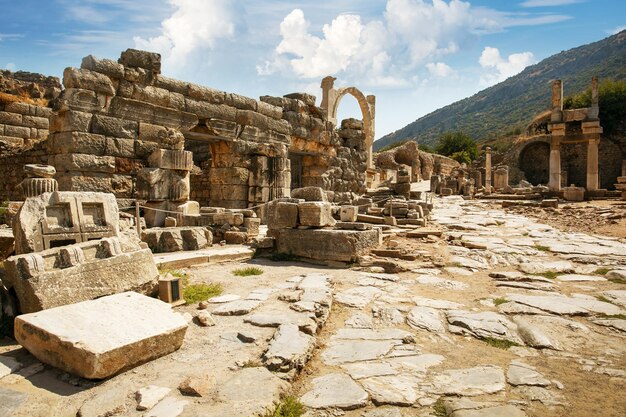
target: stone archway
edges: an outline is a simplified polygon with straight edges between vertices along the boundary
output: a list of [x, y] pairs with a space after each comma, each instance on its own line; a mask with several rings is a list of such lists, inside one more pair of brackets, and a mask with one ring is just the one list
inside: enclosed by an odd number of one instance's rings
[[357, 100], [363, 116], [365, 139], [365, 148], [368, 154], [368, 168], [373, 168], [373, 163], [372, 158], [375, 129], [375, 96], [371, 95], [365, 96], [360, 90], [355, 87], [346, 87], [338, 89], [334, 89], [334, 81], [337, 79], [331, 76], [327, 76], [322, 80], [321, 87], [323, 91], [322, 101], [320, 107], [326, 110], [328, 115], [328, 120], [332, 122], [337, 126], [337, 111], [342, 98], [347, 94], [351, 95]]
[[525, 146], [520, 152], [519, 161], [519, 168], [524, 174], [527, 181], [534, 185], [544, 184], [545, 185], [549, 183], [550, 144], [546, 141], [533, 141]]

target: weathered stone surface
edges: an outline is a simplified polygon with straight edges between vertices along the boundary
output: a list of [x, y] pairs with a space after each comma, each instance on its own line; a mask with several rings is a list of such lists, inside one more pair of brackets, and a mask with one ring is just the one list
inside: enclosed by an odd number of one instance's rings
[[152, 408], [168, 394], [171, 390], [170, 388], [157, 386], [153, 385], [150, 385], [139, 390], [135, 394], [135, 398], [138, 403], [136, 409], [140, 411], [148, 410]]
[[204, 310], [198, 313], [196, 317], [198, 321], [202, 326], [206, 327], [215, 326], [216, 324], [215, 320], [211, 314], [208, 311]]
[[341, 206], [340, 209], [340, 218], [342, 222], [356, 222], [358, 217], [358, 207], [356, 206]]
[[294, 198], [303, 199], [308, 202], [324, 202], [328, 201], [326, 195], [325, 191], [320, 187], [306, 187], [302, 188], [296, 188], [291, 191], [291, 197]]
[[205, 397], [209, 396], [214, 389], [216, 384], [214, 378], [209, 375], [205, 375], [201, 376], [191, 376], [186, 378], [179, 384], [178, 388], [181, 394], [189, 396], [200, 397]]
[[527, 417], [526, 413], [518, 408], [512, 405], [499, 405], [497, 406], [487, 406], [483, 408], [476, 409], [462, 410], [455, 411], [449, 416], [452, 417], [523, 417]]
[[550, 262], [528, 262], [519, 264], [519, 269], [523, 272], [527, 274], [539, 274], [549, 272], [568, 272], [574, 272], [574, 267], [572, 263], [568, 261], [554, 261]]
[[563, 282], [584, 282], [603, 281], [607, 279], [599, 276], [592, 275], [572, 274], [566, 274], [564, 275], [559, 275], [556, 279]]
[[28, 395], [24, 393], [2, 387], [0, 387], [0, 416], [6, 417], [10, 416], [15, 415], [14, 412], [28, 399]]
[[332, 203], [315, 201], [307, 201], [309, 202], [299, 203], [298, 206], [299, 223], [304, 226], [322, 227], [329, 226], [334, 226], [336, 222], [332, 216]]
[[475, 313], [467, 311], [457, 310], [452, 310], [447, 313], [447, 320], [450, 325], [449, 330], [454, 333], [461, 333], [470, 334], [478, 338], [491, 338], [503, 340], [508, 340], [515, 343], [523, 343], [517, 332], [517, 326], [503, 315], [492, 312], [481, 312]]
[[434, 377], [434, 382], [437, 391], [441, 394], [471, 396], [496, 393], [505, 389], [505, 378], [503, 370], [496, 366], [480, 366], [478, 367], [455, 370], [448, 370]]
[[293, 369], [301, 370], [311, 356], [314, 346], [315, 338], [299, 331], [298, 326], [294, 324], [282, 324], [276, 332], [267, 350], [263, 355], [263, 359], [266, 366], [273, 371], [288, 372]]
[[246, 315], [259, 306], [262, 302], [255, 300], [236, 300], [221, 305], [211, 312], [212, 314], [217, 315], [231, 316], [236, 315]]
[[12, 357], [8, 356], [0, 356], [0, 379], [17, 371], [22, 368], [22, 364]]
[[295, 228], [298, 224], [298, 204], [294, 203], [273, 200], [267, 205], [267, 223], [269, 228], [272, 229]]
[[418, 397], [415, 387], [416, 387], [417, 379], [413, 377], [404, 375], [400, 376], [382, 376], [367, 378], [359, 381], [370, 395], [373, 402], [377, 405], [386, 405], [384, 404], [403, 406], [411, 406], [417, 401]]
[[522, 318], [522, 317], [517, 316], [512, 318], [512, 320], [517, 326], [518, 333], [526, 345], [536, 348], [560, 349], [559, 345], [548, 337], [542, 330]]
[[142, 231], [141, 240], [147, 243], [148, 247], [155, 253], [171, 252], [202, 249], [211, 246], [213, 238], [211, 231], [207, 228], [201, 227], [173, 227], [169, 228], [152, 228]]
[[63, 83], [66, 88], [78, 88], [87, 90], [91, 90], [104, 95], [111, 96], [115, 96], [115, 89], [112, 84], [111, 79], [105, 75], [86, 69], [78, 69], [69, 67], [64, 70], [63, 77]]
[[356, 380], [373, 377], [381, 376], [396, 375], [398, 372], [392, 365], [386, 362], [375, 362], [370, 361], [366, 362], [359, 362], [342, 365], [342, 368], [344, 368], [352, 378]]
[[241, 369], [232, 376], [224, 381], [219, 381], [217, 398], [221, 401], [226, 402], [229, 410], [233, 416], [241, 416], [254, 414], [261, 410], [266, 410], [273, 409], [274, 404], [278, 402], [281, 396], [290, 386], [290, 385], [273, 374], [264, 367], [253, 367]]
[[127, 292], [93, 300], [19, 316], [15, 322], [15, 336], [18, 342], [37, 358], [43, 362], [85, 378], [96, 379], [105, 378], [124, 370], [175, 351], [181, 346], [188, 325], [181, 315], [173, 313], [169, 304], [135, 293]]
[[321, 377], [315, 378], [311, 383], [313, 388], [304, 394], [300, 399], [305, 406], [318, 409], [331, 408], [337, 408], [347, 410], [363, 407], [367, 404], [368, 396], [367, 392], [363, 389], [348, 376], [344, 374], [333, 373]]
[[121, 53], [121, 56], [118, 62], [123, 65], [129, 67], [137, 67], [152, 71], [156, 74], [159, 74], [161, 69], [161, 54], [138, 50], [129, 48]]
[[513, 361], [509, 367], [507, 374], [507, 379], [508, 383], [514, 386], [522, 385], [543, 386], [547, 386], [551, 385], [551, 382], [529, 365], [520, 361]]
[[[6, 261], [7, 276], [4, 281], [6, 286], [14, 289], [20, 302], [21, 312], [29, 313], [130, 290], [152, 293], [156, 287], [158, 274], [152, 254], [149, 249], [142, 249], [122, 254], [119, 241], [114, 238], [108, 238], [60, 248], [50, 249], [39, 253], [13, 256]], [[57, 267], [51, 267], [56, 258]]]
[[101, 417], [122, 414], [128, 411], [125, 403], [129, 392], [129, 387], [127, 383], [122, 383], [120, 384], [110, 385], [107, 390], [96, 394], [84, 402], [78, 411], [77, 417]]
[[414, 328], [427, 330], [434, 333], [444, 333], [445, 329], [443, 322], [439, 314], [438, 310], [428, 307], [418, 306], [410, 310], [407, 317], [407, 323]]
[[331, 342], [326, 349], [322, 352], [321, 357], [324, 362], [329, 365], [336, 365], [354, 362], [379, 359], [391, 350], [395, 346], [402, 343], [402, 341], [394, 340], [337, 340]]
[[379, 239], [377, 230], [358, 231], [340, 230], [329, 230], [321, 229], [315, 230], [281, 229], [275, 235], [277, 252], [286, 253], [306, 258], [330, 261], [341, 261], [348, 262], [356, 260], [358, 256], [363, 255], [372, 247], [378, 245]]
[[145, 414], [146, 417], [176, 417], [183, 413], [185, 407], [188, 403], [188, 401], [172, 397], [168, 397], [158, 403], [152, 410]]
[[584, 298], [560, 296], [536, 296], [516, 294], [511, 294], [507, 296], [511, 301], [539, 309], [551, 313], [561, 315], [587, 315], [594, 314], [617, 315], [625, 313], [619, 307], [612, 304], [596, 300], [595, 298]]

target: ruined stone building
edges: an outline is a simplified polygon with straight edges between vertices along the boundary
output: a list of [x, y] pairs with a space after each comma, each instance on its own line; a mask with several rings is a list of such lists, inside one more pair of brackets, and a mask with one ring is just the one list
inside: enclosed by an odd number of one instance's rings
[[[141, 199], [152, 208], [181, 211], [192, 209], [186, 205], [191, 199], [203, 206], [245, 208], [290, 195], [290, 189], [307, 186], [318, 186], [326, 190], [331, 201], [350, 201], [357, 194], [365, 191], [365, 180], [374, 134], [374, 96], [365, 97], [357, 88], [335, 90], [329, 76], [323, 81], [324, 97], [321, 107], [316, 106], [314, 95], [296, 93], [281, 97], [263, 96], [258, 100], [161, 76], [160, 54], [129, 49], [116, 61], [86, 56], [78, 68], [66, 68], [63, 77], [63, 88], [57, 83], [47, 90], [41, 80], [30, 84], [41, 86], [51, 103], [50, 107], [22, 102], [0, 102], [0, 144], [4, 145], [0, 156], [3, 178], [0, 189], [0, 200], [21, 200], [21, 193], [17, 186], [23, 177], [21, 166], [27, 163], [49, 164], [55, 167], [59, 190], [111, 192], [119, 199]], [[364, 121], [352, 119], [337, 126], [336, 114], [340, 99], [347, 94], [355, 96], [364, 112]], [[49, 85], [54, 79], [45, 79]]]
[[526, 133], [498, 163], [509, 165], [512, 184], [524, 179], [534, 185], [548, 185], [551, 191], [557, 192], [571, 185], [585, 188], [588, 195], [603, 195], [604, 190], [613, 190], [617, 177], [621, 176], [623, 162], [626, 158], [621, 149], [619, 144], [603, 135], [602, 122], [599, 118], [598, 91], [598, 81], [595, 76], [592, 80], [592, 106], [587, 108], [563, 109], [563, 83], [556, 79], [552, 84], [551, 109], [537, 116], [528, 127]]

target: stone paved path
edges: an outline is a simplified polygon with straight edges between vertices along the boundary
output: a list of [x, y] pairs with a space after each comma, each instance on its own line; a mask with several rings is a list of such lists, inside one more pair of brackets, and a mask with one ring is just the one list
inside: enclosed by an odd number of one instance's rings
[[321, 338], [324, 344], [310, 365], [311, 372], [300, 382], [299, 393], [301, 400], [309, 409], [307, 417], [338, 416], [542, 416], [620, 416], [626, 409], [626, 400], [622, 393], [626, 383], [625, 282], [626, 266], [626, 243], [611, 238], [567, 233], [500, 210], [488, 210], [483, 203], [451, 197], [436, 201], [433, 222], [447, 229], [447, 241], [427, 240], [435, 266], [422, 263], [411, 272], [392, 275], [364, 272], [344, 275], [335, 282], [335, 307]]

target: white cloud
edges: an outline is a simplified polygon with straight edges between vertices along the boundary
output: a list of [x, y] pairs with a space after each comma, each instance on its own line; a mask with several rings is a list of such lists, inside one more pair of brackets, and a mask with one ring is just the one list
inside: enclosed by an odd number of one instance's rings
[[526, 0], [519, 4], [523, 7], [540, 7], [559, 6], [573, 4], [582, 2], [585, 0]]
[[[383, 14], [380, 18], [367, 22], [358, 14], [340, 14], [321, 28], [321, 32], [316, 31], [301, 9], [293, 9], [280, 24], [280, 40], [271, 57], [257, 66], [257, 74], [266, 75], [281, 72], [305, 79], [316, 78], [331, 74], [340, 75], [343, 80], [356, 81], [362, 85], [384, 87], [395, 87], [411, 85], [416, 72], [423, 68], [433, 76], [444, 77], [452, 73], [452, 69], [442, 62], [438, 62], [442, 57], [458, 52], [480, 35], [500, 32], [508, 27], [547, 24], [569, 19], [569, 16], [553, 14], [508, 13], [484, 7], [474, 7], [469, 2], [460, 0], [388, 0]], [[493, 69], [497, 77], [510, 72], [509, 68], [514, 68], [519, 57], [511, 56], [512, 62], [501, 63]]]
[[479, 63], [481, 67], [487, 70], [481, 77], [480, 82], [482, 86], [491, 86], [521, 72], [525, 68], [535, 62], [534, 55], [530, 52], [517, 53], [509, 55], [506, 59], [501, 56], [500, 52], [497, 48], [489, 47], [485, 47], [479, 59]]
[[159, 52], [164, 56], [165, 63], [169, 65], [179, 67], [183, 65], [191, 53], [196, 53], [200, 50], [213, 47], [218, 39], [232, 37], [235, 31], [234, 20], [229, 0], [167, 0], [176, 9], [171, 16], [161, 22], [161, 34], [147, 39], [140, 37], [134, 37], [135, 46], [140, 49], [144, 49]]
[[10, 62], [5, 65], [5, 69], [11, 71], [15, 71], [16, 69], [16, 64], [12, 62]]
[[441, 77], [446, 77], [450, 75], [454, 72], [452, 68], [446, 64], [442, 62], [432, 63], [433, 62], [426, 64], [426, 67], [432, 76]]
[[24, 37], [24, 35], [22, 34], [2, 33], [0, 33], [0, 42], [7, 40], [13, 40], [18, 39]]

